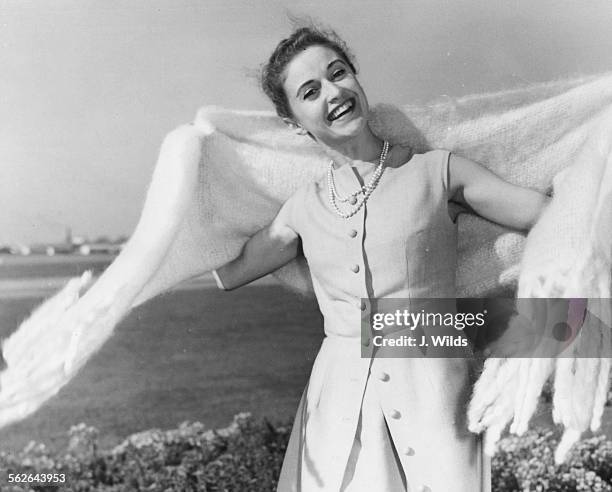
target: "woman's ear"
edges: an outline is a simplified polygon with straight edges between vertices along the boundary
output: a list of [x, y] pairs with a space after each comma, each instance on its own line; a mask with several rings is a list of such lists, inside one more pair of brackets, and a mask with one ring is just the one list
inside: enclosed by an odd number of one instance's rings
[[307, 130], [306, 130], [298, 124], [293, 121], [292, 119], [284, 117], [282, 119], [293, 131], [299, 135], [306, 135], [308, 134]]

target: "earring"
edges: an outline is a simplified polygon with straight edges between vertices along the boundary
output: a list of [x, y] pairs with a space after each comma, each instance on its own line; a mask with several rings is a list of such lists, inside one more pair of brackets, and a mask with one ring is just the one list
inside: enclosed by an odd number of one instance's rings
[[309, 133], [304, 128], [292, 120], [288, 118], [283, 118], [283, 120], [293, 131], [299, 135], [306, 135]]

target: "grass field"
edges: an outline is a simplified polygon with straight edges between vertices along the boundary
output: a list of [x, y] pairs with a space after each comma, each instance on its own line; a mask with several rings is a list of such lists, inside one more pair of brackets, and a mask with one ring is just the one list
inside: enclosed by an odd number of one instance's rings
[[[180, 291], [163, 296], [138, 308], [120, 324], [115, 335], [84, 368], [71, 383], [31, 418], [0, 431], [0, 448], [15, 450], [34, 439], [56, 446], [64, 444], [66, 432], [73, 423], [85, 422], [100, 429], [104, 444], [111, 444], [133, 432], [154, 427], [170, 428], [185, 420], [198, 420], [213, 428], [227, 425], [234, 414], [245, 411], [274, 420], [292, 419], [322, 337], [321, 320], [315, 305], [279, 287], [247, 287], [236, 292], [224, 293], [213, 289]], [[0, 327], [15, 327], [39, 300], [35, 299], [0, 300]]]
[[[243, 288], [233, 292], [221, 292], [213, 288], [181, 290], [159, 297], [134, 310], [120, 325], [112, 338], [67, 387], [30, 418], [0, 431], [0, 450], [19, 450], [31, 440], [41, 441], [54, 447], [63, 447], [66, 442], [66, 433], [71, 425], [82, 422], [99, 428], [102, 446], [111, 446], [130, 433], [155, 427], [170, 428], [185, 420], [197, 420], [212, 428], [228, 425], [234, 414], [245, 411], [276, 421], [288, 421], [292, 419], [323, 335], [321, 318], [314, 300], [306, 300], [278, 286], [264, 285]], [[0, 297], [0, 338], [6, 337], [39, 301], [40, 297], [4, 298]], [[55, 262], [46, 258], [44, 272], [56, 276], [76, 275], [91, 265], [81, 261], [78, 268], [66, 260]], [[536, 417], [538, 423], [551, 426], [549, 409], [542, 405]], [[612, 409], [606, 408], [605, 433], [612, 438]], [[40, 266], [24, 264], [20, 267], [35, 278]], [[17, 276], [19, 269], [13, 264], [11, 272]]]

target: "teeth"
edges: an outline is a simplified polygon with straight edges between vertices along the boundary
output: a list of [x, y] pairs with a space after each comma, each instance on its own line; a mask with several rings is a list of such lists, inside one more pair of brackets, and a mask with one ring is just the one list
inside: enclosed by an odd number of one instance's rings
[[329, 115], [328, 119], [332, 120], [336, 119], [338, 115], [352, 108], [353, 106], [353, 100], [349, 100], [344, 103], [338, 107], [333, 110]]

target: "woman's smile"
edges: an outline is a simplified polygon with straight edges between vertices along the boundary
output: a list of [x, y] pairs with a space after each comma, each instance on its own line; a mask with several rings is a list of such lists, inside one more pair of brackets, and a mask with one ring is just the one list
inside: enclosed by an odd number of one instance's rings
[[356, 103], [355, 99], [351, 97], [345, 101], [341, 104], [337, 106], [328, 114], [327, 119], [331, 122], [344, 118], [344, 116], [352, 114], [355, 108]]

